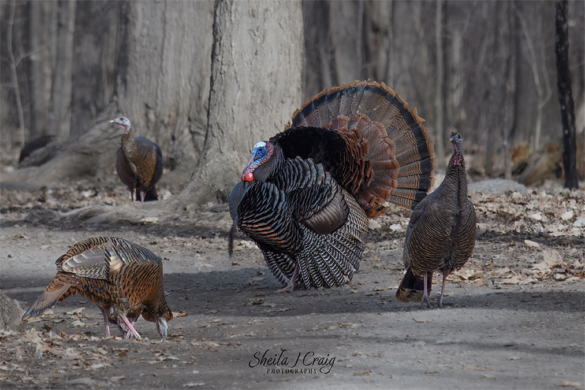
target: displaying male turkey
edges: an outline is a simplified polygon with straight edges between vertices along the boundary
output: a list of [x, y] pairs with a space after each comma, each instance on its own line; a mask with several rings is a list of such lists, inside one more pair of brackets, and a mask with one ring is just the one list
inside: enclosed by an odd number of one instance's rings
[[162, 152], [158, 145], [146, 138], [142, 137], [134, 137], [131, 128], [131, 123], [126, 117], [120, 117], [110, 121], [121, 126], [124, 130], [122, 137], [122, 144], [117, 154], [117, 160], [116, 167], [118, 175], [122, 181], [130, 190], [132, 199], [144, 201], [159, 200], [155, 186], [162, 176], [163, 170]]
[[439, 303], [441, 309], [446, 278], [451, 272], [462, 267], [470, 257], [474, 248], [476, 237], [476, 213], [473, 205], [467, 196], [467, 182], [462, 145], [463, 138], [457, 133], [452, 133], [450, 139], [453, 144], [454, 152], [449, 162], [445, 178], [438, 188], [418, 204], [411, 216], [404, 245], [403, 258], [407, 271], [396, 294], [397, 299], [402, 302], [426, 302], [430, 308], [429, 296], [431, 289], [432, 273], [439, 270], [443, 275], [443, 281]]
[[390, 202], [409, 208], [416, 206], [432, 187], [435, 159], [431, 141], [415, 110], [410, 110], [400, 96], [382, 83], [357, 82], [324, 91], [307, 101], [293, 116], [291, 125], [268, 141], [255, 143], [252, 154], [239, 182], [230, 194], [230, 212], [234, 221], [230, 238], [230, 252], [236, 226], [255, 242], [262, 251], [268, 266], [272, 272], [286, 287], [277, 292], [292, 291], [296, 286], [305, 288], [339, 286], [351, 280], [354, 272], [358, 270], [364, 247], [363, 238], [368, 226], [368, 219], [382, 215]]
[[133, 335], [140, 338], [132, 324], [142, 315], [145, 320], [155, 322], [159, 333], [165, 340], [168, 326], [167, 322], [173, 318], [165, 300], [163, 288], [163, 268], [161, 259], [148, 250], [140, 246], [119, 238], [92, 237], [74, 245], [62, 256], [56, 262], [58, 273], [44, 292], [22, 317], [23, 321], [40, 315], [48, 308], [72, 295], [80, 294], [96, 303], [102, 313], [106, 330], [106, 337], [110, 337], [109, 322], [109, 312], [112, 307], [115, 314], [113, 319], [118, 324], [124, 323]]

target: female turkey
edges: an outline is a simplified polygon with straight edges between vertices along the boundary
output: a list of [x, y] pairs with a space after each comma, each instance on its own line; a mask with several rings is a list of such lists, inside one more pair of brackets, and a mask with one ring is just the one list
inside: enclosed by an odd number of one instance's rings
[[277, 292], [292, 291], [295, 286], [308, 288], [340, 286], [351, 280], [354, 272], [358, 270], [364, 246], [363, 241], [369, 218], [374, 218], [385, 212], [389, 201], [411, 209], [425, 197], [432, 185], [435, 159], [431, 141], [415, 110], [408, 110], [408, 105], [393, 91], [382, 83], [357, 82], [324, 91], [308, 101], [294, 113], [291, 125], [268, 141], [257, 143], [238, 183], [230, 196], [230, 210], [234, 223], [230, 237], [230, 249], [236, 226], [253, 240], [263, 252], [267, 264], [273, 273], [286, 287]]
[[77, 243], [56, 261], [58, 272], [46, 290], [26, 312], [21, 320], [41, 315], [44, 310], [72, 295], [80, 294], [96, 303], [102, 313], [106, 330], [106, 337], [110, 337], [109, 322], [109, 312], [112, 307], [115, 314], [114, 323], [125, 324], [133, 335], [140, 338], [132, 324], [142, 315], [144, 319], [156, 323], [159, 334], [166, 340], [168, 323], [173, 317], [164, 297], [163, 280], [163, 268], [161, 259], [148, 250], [140, 246], [119, 238], [93, 237]]
[[131, 128], [131, 123], [126, 117], [120, 117], [110, 121], [121, 126], [124, 130], [122, 137], [122, 144], [117, 154], [117, 160], [116, 167], [118, 175], [122, 181], [127, 186], [131, 193], [131, 200], [140, 198], [141, 202], [154, 200], [158, 200], [157, 192], [155, 186], [162, 176], [163, 170], [162, 153], [160, 147], [150, 140], [143, 137], [134, 137]]
[[463, 138], [457, 133], [452, 133], [450, 139], [453, 144], [454, 151], [448, 165], [445, 179], [437, 189], [418, 204], [411, 216], [404, 245], [403, 261], [407, 271], [396, 294], [397, 299], [402, 302], [422, 302], [430, 306], [429, 296], [431, 289], [433, 271], [440, 271], [443, 275], [443, 281], [439, 305], [441, 309], [446, 278], [451, 272], [462, 267], [470, 257], [474, 248], [476, 237], [476, 213], [473, 205], [467, 196], [467, 182], [462, 145]]

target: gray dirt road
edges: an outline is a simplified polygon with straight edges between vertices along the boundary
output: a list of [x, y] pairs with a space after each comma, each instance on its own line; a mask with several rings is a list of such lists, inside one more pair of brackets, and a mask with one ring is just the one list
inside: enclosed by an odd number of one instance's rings
[[[169, 323], [169, 341], [161, 343], [153, 324], [140, 319], [136, 329], [150, 341], [105, 339], [102, 318], [96, 306], [80, 297], [69, 298], [37, 321], [25, 324], [25, 333], [3, 333], [0, 337], [2, 356], [0, 388], [122, 388], [309, 389], [556, 389], [564, 386], [583, 388], [585, 371], [584, 308], [583, 240], [540, 234], [502, 234], [488, 225], [479, 235], [474, 255], [461, 273], [450, 277], [443, 310], [398, 303], [393, 296], [402, 274], [401, 250], [405, 232], [374, 228], [369, 232], [364, 260], [351, 285], [341, 288], [273, 294], [280, 287], [265, 265], [259, 250], [242, 236], [237, 236], [235, 256], [228, 258], [226, 233], [229, 223], [225, 209], [219, 213], [195, 213], [204, 222], [180, 221], [150, 225], [66, 226], [36, 224], [22, 221], [27, 214], [5, 216], [0, 233], [1, 291], [29, 306], [55, 275], [54, 261], [71, 245], [87, 237], [101, 235], [123, 237], [150, 249], [164, 259], [166, 298], [173, 312], [181, 314]], [[380, 220], [382, 225], [408, 221], [408, 214]], [[440, 285], [433, 285], [432, 300], [436, 306]]]

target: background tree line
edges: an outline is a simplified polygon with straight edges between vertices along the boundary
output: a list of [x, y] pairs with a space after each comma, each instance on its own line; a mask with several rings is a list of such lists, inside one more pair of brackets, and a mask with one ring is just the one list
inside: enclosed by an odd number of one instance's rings
[[[447, 156], [445, 140], [450, 131], [459, 131], [465, 138], [470, 150], [480, 156], [473, 166], [489, 175], [501, 174], [503, 155], [541, 150], [562, 137], [555, 64], [555, 1], [526, 2], [513, 0], [412, 2], [406, 1], [307, 1], [243, 5], [233, 1], [135, 3], [128, 1], [18, 1], [2, 1], [0, 8], [1, 34], [1, 106], [2, 136], [14, 144], [50, 134], [59, 138], [52, 153], [56, 155], [84, 135], [94, 144], [84, 152], [90, 156], [86, 172], [95, 175], [113, 169], [119, 134], [104, 121], [120, 113], [130, 118], [139, 135], [150, 138], [161, 146], [166, 166], [172, 170], [171, 179], [187, 181], [197, 165], [201, 166], [215, 132], [232, 140], [228, 142], [244, 155], [261, 136], [267, 136], [281, 130], [286, 120], [303, 101], [323, 89], [360, 79], [371, 79], [388, 84], [416, 108], [435, 138], [436, 152]], [[585, 112], [585, 2], [569, 1], [570, 66], [579, 146], [583, 153]], [[224, 125], [210, 126], [210, 116], [230, 116], [229, 111], [210, 107], [218, 98], [226, 100], [221, 107], [239, 106]], [[224, 42], [229, 45], [239, 43], [231, 55], [219, 38], [227, 29], [242, 36]], [[213, 65], [223, 49], [241, 69], [230, 70], [220, 61]], [[278, 116], [260, 120], [263, 108], [280, 105]], [[237, 83], [239, 89], [215, 91], [222, 76], [226, 84]], [[223, 18], [231, 12], [241, 20], [225, 27]], [[299, 77], [279, 76], [279, 66], [299, 73]], [[264, 55], [277, 62], [274, 67], [257, 62]], [[585, 159], [578, 157], [578, 169], [585, 171]], [[279, 28], [286, 32], [281, 38], [274, 36]], [[291, 21], [291, 13], [299, 12], [298, 21]], [[96, 152], [95, 142], [102, 142], [101, 149]], [[259, 85], [264, 85], [261, 93], [255, 92]], [[225, 153], [221, 146], [215, 153]]]

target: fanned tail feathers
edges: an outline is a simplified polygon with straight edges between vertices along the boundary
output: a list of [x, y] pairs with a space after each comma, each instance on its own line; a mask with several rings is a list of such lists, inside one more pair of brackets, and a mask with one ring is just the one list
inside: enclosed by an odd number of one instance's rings
[[307, 100], [303, 106], [293, 114], [292, 127], [314, 127], [329, 128], [340, 131], [345, 139], [344, 131], [357, 134], [357, 146], [360, 151], [352, 154], [368, 162], [352, 172], [352, 177], [340, 183], [357, 198], [359, 203], [371, 219], [385, 212], [387, 201], [412, 209], [425, 197], [434, 183], [433, 173], [436, 163], [432, 142], [415, 109], [409, 110], [408, 105], [399, 95], [383, 83], [356, 81], [349, 84], [323, 91], [314, 97]]

